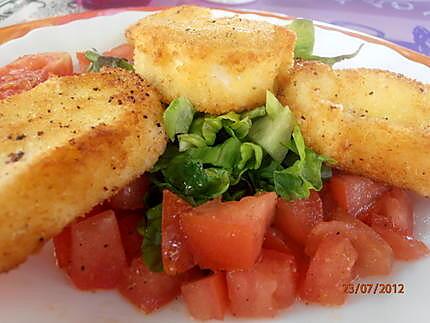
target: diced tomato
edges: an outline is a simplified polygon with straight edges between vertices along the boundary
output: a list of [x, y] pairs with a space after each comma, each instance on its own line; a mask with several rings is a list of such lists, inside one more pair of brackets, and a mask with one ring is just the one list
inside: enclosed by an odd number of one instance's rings
[[263, 249], [273, 250], [294, 256], [298, 267], [299, 274], [306, 271], [308, 264], [309, 260], [304, 251], [303, 247], [297, 244], [289, 239], [278, 230], [274, 228], [270, 227], [266, 232], [263, 245]]
[[425, 256], [429, 254], [430, 252], [429, 248], [421, 241], [415, 239], [409, 236], [405, 236], [399, 233], [381, 226], [372, 226], [391, 247], [393, 249], [394, 255], [397, 259], [409, 261], [418, 259]]
[[180, 217], [182, 213], [190, 210], [192, 206], [168, 190], [164, 190], [163, 193], [162, 216], [162, 253], [163, 267], [166, 273], [172, 275], [185, 272], [195, 265], [193, 258], [185, 242], [184, 236], [180, 227]]
[[95, 206], [88, 212], [82, 217], [77, 218], [75, 221], [75, 222], [79, 222], [84, 219], [98, 214], [103, 212], [106, 211], [110, 210], [110, 209], [109, 205], [105, 202], [101, 202], [103, 203], [98, 204]]
[[328, 183], [334, 199], [337, 204], [348, 212], [350, 215], [355, 216], [371, 207], [375, 200], [384, 192], [388, 189], [387, 185], [375, 182], [367, 178], [353, 175], [337, 175], [332, 177]]
[[304, 284], [302, 295], [305, 300], [310, 302], [317, 303], [324, 305], [340, 305], [345, 302], [346, 296], [344, 285], [350, 283], [353, 278], [353, 267], [359, 257], [349, 239], [341, 236], [331, 235], [322, 239], [314, 255], [311, 260]]
[[292, 305], [296, 299], [297, 291], [297, 284], [298, 276], [297, 265], [294, 257], [271, 250], [264, 250], [262, 257], [262, 265], [265, 270], [276, 277], [277, 281], [277, 287], [274, 294], [274, 299], [278, 309], [283, 309]]
[[276, 193], [266, 193], [256, 196], [243, 198], [239, 201], [225, 202], [211, 202], [192, 209], [181, 216], [181, 226], [184, 233], [187, 245], [198, 265], [203, 268], [215, 270], [226, 270], [249, 269], [254, 265], [260, 253], [265, 232], [274, 216], [277, 198]]
[[181, 289], [184, 300], [190, 314], [197, 320], [208, 320], [212, 319], [223, 320], [228, 304], [228, 300], [225, 273], [217, 273], [208, 277], [182, 285]]
[[[57, 262], [57, 266], [68, 271], [71, 259], [71, 228], [72, 224], [70, 224], [64, 228], [61, 233], [53, 238], [54, 250]], [[101, 203], [92, 208], [91, 210], [82, 217], [76, 218], [73, 223], [77, 223], [82, 221], [89, 217], [93, 216], [108, 210], [106, 203]]]
[[338, 207], [335, 200], [334, 199], [330, 189], [329, 185], [324, 184], [323, 188], [322, 189], [319, 193], [322, 203], [324, 219], [327, 220], [332, 220], [331, 215], [334, 210], [338, 208]]
[[126, 265], [126, 259], [116, 218], [114, 212], [110, 211], [106, 211], [97, 215], [85, 219], [77, 223], [72, 224], [70, 229], [71, 240], [70, 257], [70, 268], [69, 273], [72, 280], [77, 287], [84, 290], [101, 289], [108, 289], [116, 287], [119, 280]]
[[130, 267], [124, 271], [124, 275], [120, 281], [118, 288], [121, 294], [132, 303], [147, 313], [153, 312], [162, 306], [172, 301], [180, 292], [181, 280], [177, 277], [170, 276], [162, 272], [151, 272], [145, 265], [140, 256], [139, 258], [134, 259]]
[[27, 55], [19, 58], [6, 66], [0, 67], [0, 99], [28, 90], [43, 82], [51, 76], [56, 75], [62, 76], [65, 75], [71, 75], [73, 72], [73, 67], [71, 58], [68, 53], [60, 52], [55, 52], [51, 53], [47, 53], [31, 55]]
[[199, 266], [194, 266], [194, 267], [183, 273], [176, 275], [181, 280], [182, 284], [192, 282], [203, 278], [207, 276], [207, 270], [206, 272], [198, 267]]
[[304, 245], [307, 237], [312, 228], [318, 223], [323, 221], [323, 213], [322, 202], [317, 192], [312, 191], [308, 199], [302, 199], [288, 202], [281, 198], [278, 199], [274, 224], [276, 227], [286, 235], [292, 238], [300, 244]]
[[227, 283], [230, 302], [230, 307], [233, 314], [240, 317], [268, 317], [273, 316], [281, 309], [290, 306], [294, 301], [296, 296], [297, 280], [297, 271], [294, 257], [271, 250], [263, 250], [261, 259], [253, 268], [245, 271], [232, 271], [227, 273]]
[[290, 254], [294, 253], [290, 246], [286, 244], [286, 239], [282, 232], [276, 229], [276, 228], [271, 227], [267, 229], [267, 230], [264, 237], [263, 248], [289, 254]]
[[311, 256], [314, 255], [320, 243], [324, 237], [331, 235], [339, 235], [348, 238], [358, 253], [358, 259], [355, 266], [358, 274], [362, 277], [372, 275], [386, 275], [390, 273], [393, 259], [393, 252], [391, 248], [379, 234], [365, 224], [358, 220], [352, 218], [350, 222], [335, 221], [323, 222], [319, 224], [313, 229], [308, 237], [306, 248], [306, 253]]
[[144, 198], [149, 188], [150, 183], [148, 178], [146, 175], [142, 175], [124, 187], [119, 191], [112, 197], [111, 197], [109, 202], [111, 207], [114, 209], [132, 210], [144, 208]]
[[405, 236], [411, 236], [413, 233], [414, 219], [412, 203], [406, 191], [394, 187], [393, 189], [383, 194], [376, 203], [375, 207], [372, 208], [370, 212], [369, 219], [371, 225], [381, 226], [399, 233]]
[[62, 231], [62, 232], [53, 238], [55, 256], [56, 258], [58, 267], [67, 271], [70, 265], [71, 259], [71, 233], [70, 226], [66, 226]]
[[129, 61], [133, 61], [134, 49], [133, 45], [127, 44], [123, 44], [103, 53], [106, 56], [117, 57], [125, 59]]
[[[333, 209], [330, 214], [329, 217], [330, 220], [341, 221], [345, 222], [349, 222], [354, 221], [355, 217], [350, 215], [347, 211], [340, 207], [336, 207], [338, 208]], [[362, 213], [357, 217], [360, 221], [361, 220], [361, 216], [366, 213]]]
[[144, 218], [143, 215], [135, 211], [133, 213], [122, 215], [117, 217], [118, 224], [121, 236], [121, 240], [123, 245], [128, 264], [135, 258], [141, 255], [141, 248], [143, 237], [137, 232], [137, 228]]
[[79, 67], [77, 72], [80, 73], [86, 72], [88, 69], [91, 62], [87, 59], [84, 52], [77, 52], [76, 55], [76, 57], [78, 61]]

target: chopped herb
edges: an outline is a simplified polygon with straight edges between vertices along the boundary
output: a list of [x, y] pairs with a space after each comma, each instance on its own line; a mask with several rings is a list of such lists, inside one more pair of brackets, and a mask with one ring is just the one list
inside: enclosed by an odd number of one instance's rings
[[90, 62], [88, 69], [89, 72], [99, 72], [102, 67], [107, 66], [112, 67], [116, 67], [131, 71], [135, 71], [133, 65], [126, 60], [121, 58], [115, 57], [103, 56], [94, 51], [86, 51], [85, 56]]
[[190, 126], [192, 122], [195, 111], [191, 103], [188, 99], [180, 97], [172, 101], [168, 107], [165, 111], [163, 116], [164, 126], [167, 133], [171, 141], [174, 141], [175, 135], [187, 133]]
[[[164, 115], [165, 127], [171, 140], [166, 151], [151, 171], [154, 184], [161, 190], [167, 188], [178, 194], [195, 206], [214, 198], [222, 196], [227, 199], [236, 199], [248, 194], [254, 194], [261, 191], [275, 191], [281, 196], [287, 199], [307, 197], [310, 189], [320, 190], [322, 184], [321, 173], [326, 159], [305, 146], [293, 115], [288, 107], [284, 107], [271, 92], [267, 92], [266, 105], [241, 114], [233, 112], [218, 116], [197, 113], [189, 100], [182, 98], [174, 100], [169, 106]], [[324, 175], [330, 175], [324, 165]]]
[[315, 29], [313, 21], [304, 19], [294, 19], [287, 27], [295, 32], [297, 36], [296, 44], [294, 53], [296, 58], [307, 60], [319, 61], [326, 64], [331, 65], [331, 66], [343, 60], [354, 58], [360, 51], [365, 44], [361, 44], [357, 50], [350, 54], [346, 54], [333, 57], [325, 57], [314, 55], [313, 54], [315, 39]]
[[141, 248], [143, 260], [146, 265], [151, 271], [156, 272], [162, 272], [163, 268], [161, 254], [161, 232], [162, 210], [161, 204], [149, 209], [146, 213], [147, 226], [139, 226], [138, 231], [143, 237], [143, 240]]

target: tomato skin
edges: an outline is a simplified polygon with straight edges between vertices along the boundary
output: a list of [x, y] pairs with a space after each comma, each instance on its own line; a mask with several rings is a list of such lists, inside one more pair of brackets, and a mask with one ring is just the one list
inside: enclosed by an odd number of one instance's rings
[[292, 305], [296, 299], [297, 291], [297, 285], [298, 275], [297, 264], [293, 256], [281, 253], [271, 250], [264, 250], [262, 256], [262, 263], [267, 265], [266, 269], [268, 273], [275, 275], [277, 282], [277, 289], [275, 290], [274, 297], [278, 309], [283, 309]]
[[212, 319], [223, 320], [226, 311], [228, 307], [228, 301], [226, 281], [225, 274], [220, 272], [196, 281], [185, 284], [181, 286], [181, 292], [188, 310], [195, 320], [208, 320]]
[[71, 246], [69, 274], [76, 287], [83, 290], [104, 289], [108, 289], [115, 288], [122, 274], [123, 269], [126, 267], [126, 259], [116, 218], [113, 211], [106, 211], [96, 215], [85, 219], [71, 225]]
[[195, 265], [192, 255], [188, 249], [180, 225], [180, 216], [185, 212], [191, 210], [192, 206], [168, 190], [164, 190], [163, 193], [162, 216], [162, 255], [163, 267], [166, 273], [170, 275], [174, 275], [185, 272]]
[[184, 213], [180, 219], [182, 231], [184, 232], [186, 243], [196, 262], [202, 268], [216, 270], [227, 270], [248, 269], [253, 267], [260, 253], [265, 232], [272, 220], [274, 215], [277, 197], [275, 193], [267, 193], [256, 196], [243, 198], [239, 201], [229, 202], [209, 202]]
[[338, 208], [338, 206], [335, 200], [328, 184], [324, 184], [322, 189], [319, 193], [322, 202], [323, 210], [324, 220], [332, 220], [331, 216], [332, 212]]
[[[129, 61], [133, 61], [134, 49], [134, 47], [128, 44], [123, 44], [104, 52], [103, 55], [106, 56], [117, 57], [125, 59]], [[76, 52], [76, 57], [78, 61], [79, 65], [79, 67], [77, 73], [83, 73], [87, 71], [89, 67], [91, 62], [87, 59], [84, 52]]]
[[227, 284], [230, 302], [230, 308], [234, 316], [243, 317], [271, 317], [277, 314], [278, 310], [290, 306], [294, 301], [296, 296], [297, 278], [297, 271], [294, 257], [271, 250], [263, 250], [261, 259], [253, 268], [245, 271], [232, 271], [227, 273]]
[[87, 59], [84, 52], [76, 52], [76, 57], [78, 61], [78, 68], [77, 73], [82, 73], [87, 72], [91, 62]]
[[339, 206], [345, 210], [352, 216], [356, 216], [370, 208], [376, 199], [389, 188], [387, 185], [375, 182], [367, 178], [353, 175], [337, 175], [332, 177], [328, 183], [333, 198], [337, 204]]
[[0, 67], [0, 99], [3, 99], [7, 97], [30, 89], [43, 82], [53, 75], [63, 76], [66, 75], [71, 75], [73, 72], [73, 67], [71, 58], [69, 54], [64, 52], [53, 52], [51, 53], [45, 53], [30, 55], [26, 55], [19, 58], [5, 66]]
[[130, 264], [133, 259], [141, 255], [141, 248], [143, 237], [137, 232], [137, 228], [140, 223], [144, 220], [144, 215], [135, 211], [128, 214], [121, 215], [117, 215], [117, 219], [120, 232], [121, 238], [122, 243], [128, 264]]
[[130, 267], [125, 270], [118, 286], [119, 292], [133, 304], [140, 308], [146, 313], [150, 313], [171, 302], [180, 292], [181, 280], [177, 277], [169, 276], [164, 273], [152, 272], [147, 268], [140, 257], [134, 259]]
[[126, 43], [115, 47], [108, 51], [106, 51], [102, 54], [105, 56], [117, 57], [125, 59], [129, 61], [133, 61], [134, 55], [134, 47], [131, 45]]
[[276, 228], [271, 227], [267, 229], [267, 230], [264, 237], [263, 248], [270, 250], [274, 250], [280, 252], [290, 254], [294, 253], [293, 252], [292, 248], [287, 244], [286, 239], [282, 232], [276, 229]]
[[110, 206], [114, 209], [123, 210], [134, 210], [144, 208], [144, 199], [145, 195], [149, 188], [150, 182], [146, 175], [142, 175], [134, 180], [124, 187], [118, 191], [115, 195], [110, 198], [109, 202]]
[[66, 271], [67, 271], [70, 265], [71, 259], [71, 230], [69, 225], [62, 230], [62, 232], [53, 238], [54, 248], [55, 255], [58, 267]]
[[383, 194], [378, 200], [373, 208], [369, 212], [367, 222], [372, 226], [381, 226], [399, 233], [404, 236], [412, 236], [413, 234], [414, 219], [412, 203], [406, 191], [398, 188], [393, 188], [393, 189]]
[[71, 227], [73, 223], [77, 223], [82, 221], [89, 217], [93, 216], [108, 210], [108, 206], [104, 203], [97, 205], [94, 207], [82, 217], [79, 217], [74, 220], [74, 222], [65, 227], [58, 235], [53, 238], [54, 247], [54, 251], [58, 267], [68, 272], [71, 259]]
[[309, 233], [315, 225], [323, 221], [323, 210], [321, 198], [317, 192], [311, 191], [310, 197], [307, 199], [302, 199], [288, 202], [281, 198], [278, 199], [274, 224], [274, 226], [298, 243], [304, 245], [307, 237]]
[[324, 305], [340, 305], [344, 303], [347, 296], [345, 292], [344, 285], [350, 283], [353, 278], [353, 267], [359, 257], [350, 240], [344, 237], [335, 235], [331, 235], [322, 239], [314, 255], [311, 260], [304, 284], [303, 289], [302, 296], [304, 300], [314, 303], [318, 303]]
[[300, 285], [304, 279], [305, 274], [307, 271], [309, 264], [309, 257], [305, 254], [303, 246], [300, 245], [288, 238], [281, 232], [275, 228], [271, 227], [266, 231], [263, 247], [264, 249], [277, 251], [285, 254], [294, 256], [296, 262], [298, 274], [298, 284]]
[[339, 221], [335, 221], [323, 222], [314, 227], [308, 238], [305, 251], [308, 255], [313, 256], [323, 238], [330, 235], [337, 235], [348, 238], [351, 242], [358, 254], [358, 259], [355, 265], [356, 272], [362, 277], [373, 275], [386, 275], [390, 273], [393, 260], [393, 252], [391, 248], [384, 239], [371, 228], [357, 219], [351, 218], [349, 222]]
[[430, 250], [423, 242], [413, 238], [409, 236], [402, 235], [402, 234], [386, 228], [382, 226], [375, 225], [371, 227], [382, 236], [381, 237], [390, 245], [393, 250], [395, 258], [401, 260], [409, 261], [416, 260], [430, 254]]
[[44, 53], [28, 55], [25, 55], [6, 65], [0, 68], [0, 77], [10, 73], [14, 74], [18, 73], [22, 71], [29, 71], [44, 70], [53, 75], [64, 76], [73, 74], [73, 66], [71, 58], [69, 54], [65, 52], [52, 52], [48, 53]]
[[185, 272], [182, 273], [175, 276], [179, 278], [183, 284], [191, 282], [196, 281], [205, 277], [207, 277], [207, 273], [206, 273], [201, 269], [197, 266], [194, 266], [194, 267]]

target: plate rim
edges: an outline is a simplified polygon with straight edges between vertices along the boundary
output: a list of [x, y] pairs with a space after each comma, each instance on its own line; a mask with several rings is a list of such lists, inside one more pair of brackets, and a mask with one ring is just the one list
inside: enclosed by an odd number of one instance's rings
[[[93, 10], [61, 16], [51, 17], [7, 26], [0, 28], [0, 46], [6, 42], [21, 38], [33, 30], [49, 26], [54, 26], [63, 25], [75, 21], [93, 18], [103, 16], [108, 16], [129, 11], [139, 11], [152, 12], [171, 8], [176, 6], [139, 6], [137, 7], [128, 7]], [[430, 68], [430, 57], [380, 38], [353, 30], [314, 20], [317, 26], [324, 29], [340, 32], [348, 36], [356, 38], [375, 44], [387, 47], [395, 51], [407, 59], [424, 65]], [[284, 20], [293, 20], [295, 17], [280, 13], [258, 10], [235, 9], [229, 8], [209, 7], [213, 9], [242, 14], [253, 14], [261, 16], [276, 18]]]
[[[115, 303], [111, 303], [107, 302], [106, 304], [115, 304], [114, 308], [116, 308], [116, 302], [126, 303], [125, 304], [124, 306], [131, 308], [130, 313], [130, 320], [137, 320], [135, 321], [142, 320], [147, 320], [153, 322], [153, 321], [157, 322], [157, 318], [160, 316], [153, 316], [149, 317], [144, 315], [142, 315], [142, 313], [138, 311], [139, 310], [121, 298], [121, 296], [117, 295], [118, 297], [115, 296], [115, 300], [114, 298]], [[169, 312], [166, 312], [167, 308], [166, 308], [162, 311], [167, 313], [161, 315], [160, 317], [166, 319], [166, 322], [173, 322], [177, 323], [178, 321], [183, 322], [191, 320], [190, 316], [187, 313], [184, 304], [181, 304], [180, 307], [181, 311], [180, 312], [176, 312], [170, 311], [171, 306], [170, 304]], [[336, 310], [327, 320], [331, 322], [342, 322], [343, 320], [348, 318], [348, 316], [354, 316], [354, 310], [351, 311], [353, 302], [350, 299], [349, 301], [346, 305], [342, 307], [342, 312], [338, 312], [336, 308]], [[292, 309], [294, 312], [294, 317], [292, 320], [294, 322], [296, 317], [297, 319], [296, 312], [300, 315], [298, 320], [308, 321], [306, 322], [312, 321], [312, 317], [318, 317], [320, 312], [319, 311], [320, 310], [324, 310], [326, 309], [320, 307], [318, 310], [318, 312], [314, 312], [313, 316], [311, 316], [305, 315], [300, 313], [303, 311], [297, 311], [298, 304], [301, 308], [306, 305], [304, 305], [297, 302], [296, 303]], [[98, 317], [92, 315], [97, 314], [96, 310], [89, 318], [88, 322], [92, 322], [92, 320], [99, 322], [106, 322], [104, 323], [110, 322], [109, 316], [108, 316], [110, 312], [103, 312], [103, 315]], [[41, 318], [45, 316], [46, 316], [54, 315], [48, 311], [52, 310], [49, 308], [43, 312], [39, 312], [40, 308], [42, 308], [40, 304], [39, 307], [37, 307], [31, 308], [30, 313], [31, 313], [35, 314], [37, 318]], [[99, 17], [104, 20], [105, 18], [102, 17], [110, 17], [107, 15], [96, 15], [94, 16], [93, 16], [88, 19], [84, 18], [80, 19], [75, 19], [65, 22], [65, 24], [71, 23], [74, 21], [80, 21], [84, 24], [93, 22], [94, 20], [92, 19]], [[288, 319], [288, 322], [291, 321], [290, 313], [291, 314], [293, 313], [290, 311], [282, 311], [278, 317], [276, 319], [276, 323], [277, 321], [282, 322], [280, 321], [286, 322]], [[61, 275], [62, 281], [64, 281], [64, 288], [68, 290], [73, 290], [73, 292], [78, 292], [80, 291], [76, 290], [70, 286], [67, 285], [66, 281], [67, 279], [62, 276], [62, 272], [58, 270], [53, 263], [49, 264], [53, 266], [52, 270], [54, 270], [58, 271], [58, 275]], [[59, 306], [58, 304], [57, 310], [52, 313], [58, 313], [53, 317], [57, 317], [57, 321], [62, 321], [59, 316], [62, 310], [62, 308], [67, 308], [67, 304], [65, 302], [66, 305], [61, 305], [61, 302]], [[69, 322], [74, 322], [74, 315], [70, 314], [70, 312], [65, 311], [65, 314], [62, 314], [65, 320]], [[26, 36], [23, 40], [21, 35], [16, 41], [13, 40], [10, 42], [15, 43], [19, 43], [24, 40], [25, 42], [25, 39], [29, 40], [35, 35], [31, 34]], [[127, 13], [133, 14], [133, 12], [137, 12], [138, 11], [128, 10], [120, 10], [112, 13], [112, 15], [114, 15], [123, 13]], [[231, 321], [235, 323], [240, 323], [240, 320], [234, 319], [233, 316], [229, 315], [230, 316], [226, 316], [227, 323]], [[256, 13], [255, 11], [234, 11], [236, 12], [240, 12], [246, 14], [254, 14], [262, 16], [265, 16], [260, 14], [260, 12]], [[93, 295], [92, 293], [88, 293], [88, 295], [83, 295], [81, 299], [85, 300], [85, 297], [90, 297], [96, 299], [98, 299], [99, 295]], [[403, 274], [408, 274], [408, 275], [404, 277], [410, 277], [410, 274], [407, 273], [409, 269], [409, 265], [408, 267], [402, 269], [401, 272]], [[48, 24], [47, 26], [41, 26], [42, 30], [39, 29], [38, 33], [39, 32], [41, 31], [50, 29]], [[416, 322], [423, 322], [418, 318], [423, 317], [418, 314], [422, 312], [420, 311], [420, 312], [413, 317], [417, 317]], [[119, 319], [116, 315], [112, 321], [116, 321], [117, 318], [119, 323], [121, 321], [125, 318]], [[282, 17], [272, 15], [274, 14], [269, 13], [268, 17], [284, 18]], [[62, 24], [58, 24], [58, 26], [51, 26], [56, 28], [55, 29], [55, 30], [60, 29]], [[70, 294], [68, 292], [68, 300], [73, 302], [73, 299], [70, 298]], [[334, 30], [341, 32], [340, 28], [330, 28]], [[102, 304], [102, 306], [106, 306], [104, 304], [96, 302], [92, 303], [91, 301], [91, 304]], [[389, 277], [389, 279], [393, 280], [393, 274], [387, 277]], [[80, 301], [78, 302], [81, 306], [85, 301]], [[50, 305], [51, 303], [54, 309], [56, 305], [56, 304], [51, 302]], [[419, 264], [413, 264], [411, 265], [421, 268], [421, 266], [416, 266]], [[26, 319], [21, 317], [22, 322], [26, 321]], [[38, 30], [38, 27], [34, 28], [29, 30], [30, 31], [34, 29]], [[380, 49], [389, 48], [385, 46], [380, 48]], [[371, 281], [375, 281], [377, 280], [373, 277]], [[413, 302], [415, 299], [413, 296], [411, 299]], [[74, 29], [73, 28], [69, 28], [69, 30], [73, 31]], [[327, 317], [328, 315], [327, 314], [323, 314], [323, 316]], [[379, 317], [380, 319], [383, 317], [376, 316], [374, 317], [378, 318]], [[386, 306], [381, 304], [380, 307], [384, 307]], [[112, 309], [112, 312], [115, 312], [115, 310], [116, 309]], [[288, 22], [287, 18], [283, 20]], [[126, 316], [125, 319], [127, 321], [128, 316]], [[162, 318], [159, 322], [164, 321]], [[260, 322], [265, 322], [267, 321], [263, 320]], [[400, 262], [397, 261], [397, 266]], [[49, 283], [49, 281], [45, 280], [44, 281]], [[409, 301], [409, 297], [408, 296], [407, 302]], [[396, 277], [397, 279], [397, 273], [395, 273]], [[103, 294], [103, 292], [99, 293], [97, 294]], [[356, 299], [353, 301], [355, 302], [358, 300]], [[72, 309], [77, 307], [73, 306]], [[107, 21], [110, 18], [106, 18]], [[63, 289], [57, 289], [61, 291]], [[369, 318], [368, 314], [367, 316], [366, 314], [367, 318]], [[123, 313], [129, 313], [127, 312], [129, 311], [125, 312]], [[338, 36], [343, 36], [343, 34], [341, 35]], [[42, 269], [45, 271], [45, 268]], [[288, 18], [292, 19], [292, 17]], [[28, 275], [29, 271], [27, 271]], [[367, 305], [367, 301], [365, 304]], [[176, 303], [175, 305], [178, 307]], [[408, 307], [406, 307], [407, 311]], [[419, 310], [419, 306], [417, 309]], [[424, 310], [422, 311], [424, 314]], [[391, 53], [394, 54], [394, 52]], [[367, 308], [366, 311], [368, 311]], [[87, 322], [86, 319], [85, 322]], [[232, 11], [234, 10], [229, 10]], [[152, 11], [147, 11], [150, 12]], [[409, 60], [412, 61], [414, 60]], [[51, 257], [52, 259], [52, 254]], [[398, 280], [401, 281], [403, 280]], [[408, 287], [409, 289], [409, 284]], [[123, 311], [122, 309], [121, 312]], [[29, 316], [28, 319], [30, 318]]]

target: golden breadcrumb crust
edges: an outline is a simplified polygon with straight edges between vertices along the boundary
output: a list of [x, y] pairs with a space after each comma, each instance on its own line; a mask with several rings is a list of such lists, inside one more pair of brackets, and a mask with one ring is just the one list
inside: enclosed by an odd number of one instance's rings
[[128, 28], [126, 34], [128, 41], [136, 46], [134, 60], [137, 73], [150, 81], [162, 93], [162, 100], [167, 103], [179, 96], [188, 97], [199, 111], [215, 114], [220, 114], [232, 111], [240, 111], [256, 107], [265, 103], [266, 90], [276, 91], [277, 80], [285, 75], [293, 63], [294, 48], [296, 37], [295, 33], [284, 27], [272, 25], [266, 22], [248, 20], [238, 16], [221, 18], [213, 18], [210, 10], [206, 8], [184, 6], [170, 9], [146, 17]]
[[136, 75], [122, 70], [109, 69], [99, 73], [91, 73], [59, 78], [54, 77], [27, 92], [0, 101], [0, 272], [8, 270], [23, 262], [27, 256], [40, 248], [44, 242], [56, 235], [70, 222], [110, 196], [120, 188], [150, 168], [164, 151], [167, 140], [161, 123], [163, 110], [158, 94], [146, 82]]
[[367, 69], [332, 70], [329, 66], [315, 62], [297, 63], [289, 78], [281, 88], [280, 97], [283, 103], [289, 105], [299, 121], [306, 143], [318, 152], [337, 160], [336, 167], [357, 174], [365, 176], [397, 186], [407, 188], [426, 196], [430, 196], [430, 159], [428, 155], [430, 148], [430, 86], [387, 71]]

